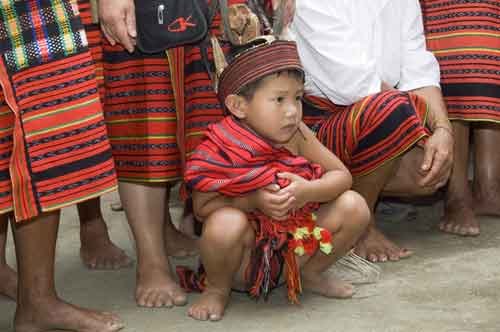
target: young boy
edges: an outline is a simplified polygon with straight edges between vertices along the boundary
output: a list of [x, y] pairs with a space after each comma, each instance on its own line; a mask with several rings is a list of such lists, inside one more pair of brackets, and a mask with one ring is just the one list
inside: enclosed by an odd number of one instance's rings
[[278, 285], [282, 268], [285, 267], [289, 298], [293, 302], [297, 301], [296, 296], [303, 288], [327, 297], [347, 298], [353, 295], [353, 286], [324, 272], [350, 249], [368, 224], [370, 214], [364, 198], [350, 190], [352, 177], [340, 160], [321, 144], [302, 121], [303, 72], [294, 42], [276, 41], [264, 43], [238, 55], [220, 76], [218, 96], [231, 115], [209, 128], [206, 139], [188, 160], [185, 177], [188, 187], [192, 190], [195, 215], [203, 222], [200, 250], [205, 276], [198, 285], [203, 291], [202, 295], [189, 309], [188, 314], [196, 320], [221, 320], [232, 289], [249, 291], [252, 296], [266, 295]]

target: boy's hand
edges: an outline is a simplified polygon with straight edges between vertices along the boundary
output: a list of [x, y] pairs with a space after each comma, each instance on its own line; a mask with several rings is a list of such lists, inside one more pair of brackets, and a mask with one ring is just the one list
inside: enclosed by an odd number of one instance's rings
[[280, 190], [281, 193], [288, 194], [295, 199], [293, 208], [298, 209], [302, 208], [308, 202], [307, 195], [307, 188], [310, 182], [302, 177], [298, 175], [288, 172], [278, 173], [278, 177], [289, 180], [290, 184], [286, 187]]
[[289, 192], [285, 192], [276, 184], [272, 184], [258, 190], [252, 194], [252, 203], [253, 207], [259, 210], [267, 216], [277, 220], [285, 220], [295, 205], [295, 199]]

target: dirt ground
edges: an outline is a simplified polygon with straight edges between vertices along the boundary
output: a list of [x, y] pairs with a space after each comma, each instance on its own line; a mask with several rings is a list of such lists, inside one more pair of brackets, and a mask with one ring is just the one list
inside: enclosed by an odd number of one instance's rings
[[[89, 271], [84, 268], [79, 259], [78, 221], [75, 208], [64, 209], [59, 237], [56, 266], [58, 291], [63, 298], [80, 305], [117, 312], [125, 322], [127, 332], [192, 331], [266, 331], [309, 332], [322, 331], [417, 332], [437, 331], [441, 332], [500, 331], [500, 220], [493, 218], [481, 218], [482, 234], [476, 238], [465, 238], [443, 234], [434, 229], [442, 208], [439, 203], [415, 208], [392, 203], [379, 210], [378, 216], [386, 233], [398, 243], [403, 244], [415, 251], [414, 257], [399, 262], [378, 264], [383, 269], [378, 283], [359, 286], [355, 298], [348, 300], [329, 300], [307, 293], [301, 298], [301, 305], [289, 305], [284, 290], [277, 290], [267, 303], [262, 302], [256, 303], [243, 295], [235, 294], [223, 321], [218, 323], [196, 322], [186, 316], [187, 307], [171, 309], [145, 309], [136, 307], [133, 297], [135, 274], [133, 268], [116, 271]], [[108, 206], [118, 198], [115, 192], [103, 198], [102, 206], [113, 240], [133, 256], [134, 250], [123, 212], [112, 212]], [[15, 303], [0, 297], [0, 331], [11, 331], [11, 322], [15, 308]], [[14, 265], [14, 254], [12, 242], [9, 238], [8, 249], [8, 260]], [[195, 260], [175, 260], [175, 264], [196, 265]], [[179, 216], [180, 208], [175, 208], [174, 216]], [[197, 295], [192, 293], [188, 298], [193, 301]]]

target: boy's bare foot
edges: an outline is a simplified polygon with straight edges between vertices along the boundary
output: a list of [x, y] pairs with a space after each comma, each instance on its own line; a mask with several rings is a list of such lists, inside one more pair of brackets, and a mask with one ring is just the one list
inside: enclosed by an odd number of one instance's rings
[[448, 202], [445, 206], [445, 213], [439, 225], [439, 229], [444, 232], [464, 236], [476, 236], [480, 234], [480, 226], [478, 221], [471, 206], [463, 202]]
[[330, 298], [348, 298], [352, 297], [354, 293], [354, 289], [353, 285], [338, 278], [330, 274], [325, 273], [317, 274], [309, 274], [311, 275], [302, 274], [302, 284], [304, 289], [309, 290], [320, 295]]
[[81, 247], [80, 252], [80, 256], [84, 265], [91, 269], [118, 269], [131, 266], [133, 261], [124, 251], [116, 246], [110, 239], [106, 225], [102, 219], [98, 219], [81, 223], [80, 229]]
[[147, 307], [151, 308], [156, 307], [163, 307], [182, 306], [187, 303], [187, 298], [185, 292], [180, 287], [169, 275], [168, 271], [155, 268], [144, 268], [142, 272], [137, 272], [136, 301], [139, 306]]
[[168, 256], [175, 257], [187, 257], [197, 255], [199, 251], [198, 246], [198, 240], [179, 232], [175, 227], [168, 227], [167, 225], [165, 232], [165, 249]]
[[17, 273], [11, 267], [6, 264], [0, 264], [0, 294], [9, 298], [16, 301], [17, 293]]
[[203, 292], [197, 300], [188, 310], [188, 315], [193, 318], [197, 320], [206, 321], [208, 320], [213, 321], [218, 321], [222, 319], [227, 304], [229, 300], [230, 294], [230, 290], [216, 288], [208, 286]]
[[80, 308], [57, 299], [44, 300], [28, 305], [18, 305], [15, 317], [15, 332], [42, 332], [58, 330], [67, 330], [81, 332], [113, 332], [121, 330], [124, 326], [118, 317], [111, 313], [101, 312]]
[[413, 252], [405, 248], [401, 248], [388, 239], [377, 229], [373, 226], [369, 226], [365, 233], [358, 241], [355, 247], [355, 253], [359, 256], [372, 262], [379, 262], [394, 261], [411, 256]]

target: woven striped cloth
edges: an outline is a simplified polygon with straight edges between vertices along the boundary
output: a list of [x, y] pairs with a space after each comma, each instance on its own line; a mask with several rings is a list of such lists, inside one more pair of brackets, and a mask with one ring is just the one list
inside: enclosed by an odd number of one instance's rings
[[442, 90], [446, 101], [450, 119], [454, 120], [500, 122], [500, 2], [488, 0], [421, 0], [428, 49], [433, 51], [440, 65]]
[[427, 105], [423, 99], [413, 94], [395, 90], [391, 90], [366, 97], [351, 106], [338, 106], [326, 99], [312, 96], [306, 96], [304, 104], [304, 121], [317, 135], [318, 139], [336, 155], [340, 158], [354, 176], [361, 176], [371, 173], [387, 162], [396, 158], [427, 136], [429, 132], [425, 125], [427, 113]]
[[[111, 46], [104, 40], [104, 77], [106, 94], [105, 99], [105, 115], [119, 179], [124, 181], [141, 182], [170, 182], [182, 179], [182, 163], [203, 139], [204, 133], [209, 124], [217, 122], [223, 118], [224, 112], [216, 94], [202, 57], [202, 50], [198, 45], [176, 48], [166, 53], [146, 54], [137, 51], [131, 54], [119, 46]], [[212, 21], [211, 34], [221, 36], [221, 18], [219, 12]], [[212, 47], [208, 47], [207, 51], [212, 73], [214, 71]], [[221, 41], [224, 52], [228, 52], [229, 46], [227, 42]], [[243, 0], [233, 0], [228, 3], [241, 3]]]
[[[243, 196], [275, 182], [282, 188], [290, 184], [289, 180], [278, 178], [277, 174], [283, 172], [294, 173], [308, 180], [320, 178], [323, 171], [318, 164], [314, 164], [302, 157], [294, 155], [284, 148], [275, 147], [228, 115], [219, 123], [210, 125], [206, 135], [207, 139], [193, 152], [188, 161], [184, 177], [188, 188], [202, 192], [216, 192], [232, 197]], [[281, 221], [274, 220], [256, 211], [248, 216], [255, 222], [256, 238], [256, 245], [250, 265], [247, 270], [247, 277], [250, 293], [253, 297], [265, 296], [278, 285], [282, 263], [286, 261], [289, 297], [292, 302], [297, 302], [297, 294], [300, 290], [299, 279], [292, 245], [288, 242], [299, 228], [314, 228], [312, 213], [320, 206], [316, 203], [308, 203], [306, 206], [290, 215], [288, 219]]]
[[88, 48], [86, 37], [76, 2], [67, 0], [23, 1], [2, 0], [0, 10], [0, 78], [2, 88], [0, 103], [0, 194], [0, 214], [13, 210], [17, 221], [30, 219], [44, 212], [57, 210], [65, 206], [98, 196], [106, 192], [116, 189], [116, 176], [99, 97], [96, 67]]

